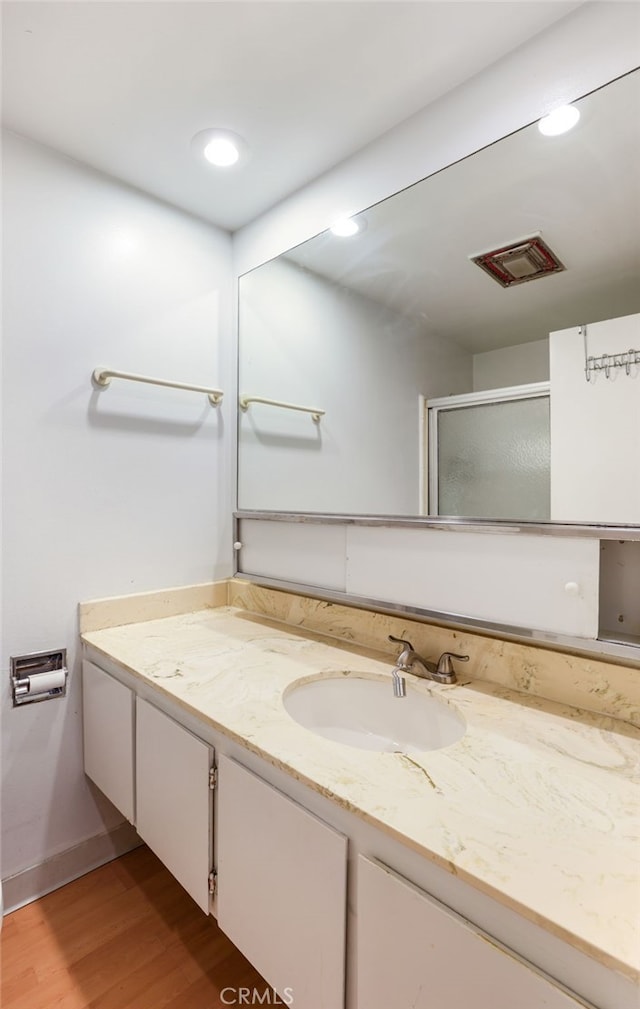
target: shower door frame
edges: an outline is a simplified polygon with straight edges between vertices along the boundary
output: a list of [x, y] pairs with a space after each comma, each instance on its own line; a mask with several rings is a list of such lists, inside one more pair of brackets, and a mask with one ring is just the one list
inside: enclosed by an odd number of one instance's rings
[[425, 495], [427, 499], [427, 515], [431, 517], [439, 517], [438, 499], [439, 487], [438, 458], [438, 415], [441, 410], [463, 409], [468, 407], [539, 398], [550, 398], [550, 381], [540, 382], [454, 395], [432, 399], [423, 398], [423, 414], [426, 431], [425, 490], [421, 494], [421, 514], [425, 514], [423, 510]]

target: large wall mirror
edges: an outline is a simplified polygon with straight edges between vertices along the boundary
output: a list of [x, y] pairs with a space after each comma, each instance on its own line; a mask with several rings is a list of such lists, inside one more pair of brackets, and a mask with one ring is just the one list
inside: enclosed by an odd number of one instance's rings
[[239, 287], [239, 436], [238, 503], [241, 510], [392, 516], [448, 516], [521, 521], [640, 524], [640, 69], [575, 102], [581, 118], [570, 132], [549, 137], [534, 123], [357, 215], [358, 233], [343, 237], [327, 231], [243, 276]]

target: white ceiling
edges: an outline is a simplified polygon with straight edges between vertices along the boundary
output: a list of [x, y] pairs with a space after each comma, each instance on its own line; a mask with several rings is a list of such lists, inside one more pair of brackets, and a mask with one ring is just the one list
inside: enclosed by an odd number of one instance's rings
[[[581, 5], [576, 2], [400, 2], [337, 1], [225, 2], [43, 2], [3, 2], [3, 122], [9, 128], [232, 231], [237, 229], [397, 124]], [[242, 167], [224, 171], [211, 169], [193, 155], [189, 144], [195, 132], [211, 127], [231, 129], [246, 139], [252, 156]]]

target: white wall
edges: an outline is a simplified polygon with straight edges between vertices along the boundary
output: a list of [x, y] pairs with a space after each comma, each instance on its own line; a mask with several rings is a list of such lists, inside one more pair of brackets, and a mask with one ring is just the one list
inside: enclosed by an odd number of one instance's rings
[[473, 391], [480, 391], [540, 382], [549, 381], [549, 340], [545, 339], [528, 343], [473, 355]]
[[241, 344], [240, 392], [326, 409], [320, 424], [314, 424], [308, 415], [256, 405], [240, 418], [239, 505], [244, 508], [347, 513], [412, 514], [419, 512], [419, 396], [442, 396], [471, 390], [471, 355], [451, 342], [426, 335], [423, 321], [399, 315], [379, 304], [285, 260], [276, 260], [245, 276], [241, 282], [240, 314]]
[[[633, 365], [628, 376], [623, 369], [612, 369], [608, 380], [603, 372], [594, 373], [588, 383], [585, 378], [585, 354], [583, 337], [578, 327], [550, 334], [551, 389], [550, 410], [551, 431], [551, 519], [640, 525], [640, 365]], [[636, 314], [587, 326], [588, 355], [597, 357], [603, 354], [624, 354], [629, 348], [640, 349], [640, 314]]]
[[[212, 580], [231, 573], [229, 428], [233, 424], [230, 241], [225, 233], [11, 134], [4, 142], [4, 487], [3, 794], [3, 878], [114, 826], [121, 817], [85, 781], [82, 766], [76, 607], [79, 600]], [[7, 692], [9, 655], [67, 646], [71, 671], [68, 697], [12, 710]], [[114, 382], [108, 390], [97, 393], [90, 384], [90, 374], [97, 365], [220, 386], [228, 392], [222, 409], [213, 410], [202, 395]]]

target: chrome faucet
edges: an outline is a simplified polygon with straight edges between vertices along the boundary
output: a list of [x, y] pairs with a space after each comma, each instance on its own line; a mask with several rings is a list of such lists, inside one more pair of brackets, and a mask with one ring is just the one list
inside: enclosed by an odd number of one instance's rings
[[469, 656], [448, 652], [443, 652], [436, 663], [426, 660], [415, 651], [412, 644], [408, 640], [399, 638], [389, 635], [389, 640], [403, 645], [395, 666], [392, 671], [394, 696], [403, 698], [406, 694], [406, 686], [404, 677], [402, 673], [412, 673], [417, 676], [445, 684], [452, 684], [456, 682], [456, 674], [451, 660], [468, 661]]

